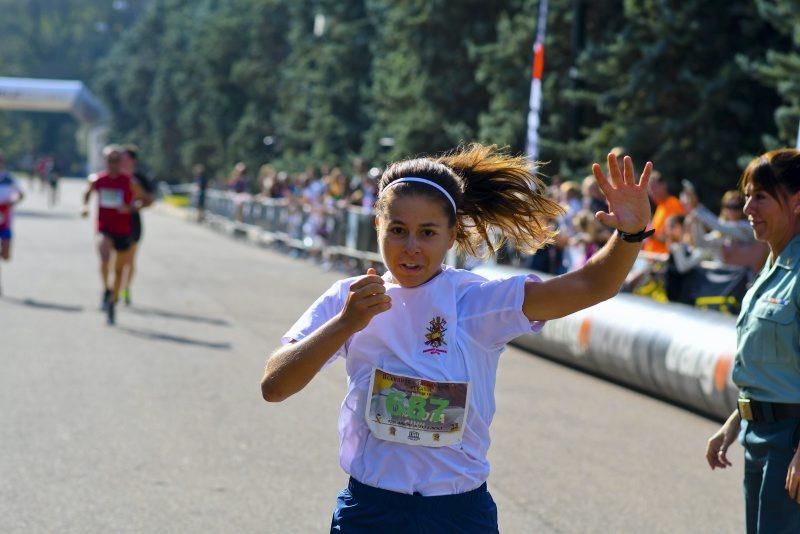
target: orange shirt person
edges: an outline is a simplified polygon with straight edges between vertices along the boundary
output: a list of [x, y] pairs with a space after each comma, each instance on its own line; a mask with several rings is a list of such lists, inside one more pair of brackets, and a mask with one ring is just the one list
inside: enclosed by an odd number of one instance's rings
[[667, 254], [669, 251], [666, 242], [665, 232], [667, 219], [673, 215], [685, 215], [684, 209], [678, 198], [669, 194], [667, 183], [660, 173], [656, 171], [651, 174], [648, 191], [651, 199], [655, 204], [656, 208], [652, 220], [652, 227], [656, 233], [644, 242], [643, 251], [654, 253], [658, 253]]

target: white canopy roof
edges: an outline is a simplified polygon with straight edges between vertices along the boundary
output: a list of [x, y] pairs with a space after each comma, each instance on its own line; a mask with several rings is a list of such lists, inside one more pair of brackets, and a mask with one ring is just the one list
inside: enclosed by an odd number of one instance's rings
[[107, 122], [108, 114], [104, 106], [85, 86], [82, 82], [73, 80], [55, 80], [20, 78], [0, 77], [0, 109], [52, 112], [65, 112], [70, 113], [80, 121], [91, 124], [95, 124]]

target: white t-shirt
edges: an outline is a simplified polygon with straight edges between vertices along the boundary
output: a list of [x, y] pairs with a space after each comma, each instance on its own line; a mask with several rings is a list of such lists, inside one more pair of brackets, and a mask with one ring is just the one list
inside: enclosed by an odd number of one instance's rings
[[[348, 390], [341, 407], [339, 420], [340, 464], [345, 472], [364, 484], [406, 494], [417, 492], [427, 496], [462, 493], [476, 488], [486, 481], [489, 473], [487, 454], [490, 443], [489, 427], [495, 411], [494, 389], [499, 356], [508, 341], [523, 334], [540, 330], [543, 323], [528, 321], [522, 311], [525, 283], [540, 282], [533, 274], [489, 281], [471, 272], [443, 266], [443, 271], [427, 283], [414, 288], [404, 288], [391, 282], [390, 272], [384, 275], [388, 295], [392, 298], [392, 309], [374, 317], [365, 329], [355, 334], [334, 355], [328, 364], [340, 356], [346, 359]], [[469, 406], [462, 440], [458, 444], [439, 447], [413, 446], [379, 439], [372, 435], [365, 418], [370, 382], [376, 367], [393, 374], [443, 382], [469, 382]], [[282, 343], [303, 339], [343, 310], [351, 286], [360, 276], [338, 281], [314, 303], [283, 336]], [[438, 325], [435, 346], [429, 343], [433, 325]]]

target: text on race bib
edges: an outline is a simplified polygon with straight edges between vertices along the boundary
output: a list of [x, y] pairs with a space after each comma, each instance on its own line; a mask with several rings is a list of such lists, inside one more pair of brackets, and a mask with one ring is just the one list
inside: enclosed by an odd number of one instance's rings
[[440, 382], [395, 374], [376, 368], [372, 373], [369, 391], [370, 395], [365, 414], [367, 423], [373, 435], [379, 439], [411, 445], [438, 447], [457, 444], [461, 441], [469, 405], [469, 382]]

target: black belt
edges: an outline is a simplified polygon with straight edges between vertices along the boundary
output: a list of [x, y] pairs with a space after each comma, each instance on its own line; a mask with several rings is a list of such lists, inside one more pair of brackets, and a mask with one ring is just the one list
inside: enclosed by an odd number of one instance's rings
[[773, 422], [785, 419], [794, 418], [800, 418], [800, 404], [778, 403], [765, 402], [744, 398], [738, 398], [738, 410], [740, 415], [743, 420], [759, 422]]

